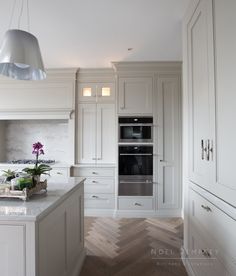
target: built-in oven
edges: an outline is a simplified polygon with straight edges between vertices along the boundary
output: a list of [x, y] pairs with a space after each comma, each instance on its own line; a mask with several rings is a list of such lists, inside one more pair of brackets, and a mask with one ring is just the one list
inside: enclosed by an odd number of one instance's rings
[[119, 148], [119, 196], [153, 196], [153, 146], [149, 145], [132, 145], [124, 146], [120, 145]]
[[127, 143], [127, 142], [134, 143], [138, 142], [142, 143], [153, 142], [153, 117], [119, 117], [119, 142], [122, 143], [122, 142]]

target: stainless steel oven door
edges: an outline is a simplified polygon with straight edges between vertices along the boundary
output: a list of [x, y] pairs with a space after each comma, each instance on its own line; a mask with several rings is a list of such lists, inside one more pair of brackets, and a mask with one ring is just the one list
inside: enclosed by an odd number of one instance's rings
[[141, 176], [135, 175], [137, 176], [120, 176], [119, 179], [119, 193], [118, 191], [119, 196], [152, 196], [153, 194], [153, 176]]

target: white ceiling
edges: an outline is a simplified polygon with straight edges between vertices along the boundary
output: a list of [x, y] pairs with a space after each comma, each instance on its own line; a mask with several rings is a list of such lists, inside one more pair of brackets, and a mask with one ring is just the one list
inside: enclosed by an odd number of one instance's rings
[[[158, 61], [181, 60], [181, 21], [190, 0], [29, 0], [30, 12], [30, 28], [32, 33], [38, 37], [44, 61], [46, 67], [50, 68], [61, 67], [111, 67], [110, 61]], [[14, 0], [0, 0], [0, 41], [9, 26], [11, 12]], [[16, 0], [17, 4], [11, 28], [17, 28], [17, 23], [20, 11], [20, 6], [21, 0]], [[26, 30], [26, 9], [24, 9], [21, 22], [21, 28]], [[134, 48], [129, 52], [127, 48]]]

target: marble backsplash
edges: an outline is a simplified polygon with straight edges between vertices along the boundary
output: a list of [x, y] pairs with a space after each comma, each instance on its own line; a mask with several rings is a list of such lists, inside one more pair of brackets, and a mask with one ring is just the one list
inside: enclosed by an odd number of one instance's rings
[[6, 161], [20, 159], [33, 159], [36, 157], [32, 153], [32, 144], [36, 142], [41, 142], [44, 146], [45, 155], [44, 155], [39, 158], [46, 159], [51, 159], [55, 160], [59, 162], [68, 162], [69, 158], [68, 145], [69, 141], [68, 126], [68, 122], [65, 120], [12, 120], [5, 123], [5, 150], [6, 148], [5, 157]]

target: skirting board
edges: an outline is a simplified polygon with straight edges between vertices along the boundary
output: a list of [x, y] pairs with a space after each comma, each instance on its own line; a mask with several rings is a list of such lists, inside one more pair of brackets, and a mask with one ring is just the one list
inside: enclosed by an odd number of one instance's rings
[[105, 216], [109, 217], [126, 218], [140, 218], [159, 217], [181, 217], [182, 213], [182, 209], [172, 210], [167, 210], [149, 211], [151, 210], [145, 211], [130, 210], [126, 210], [100, 209], [85, 209], [85, 216], [101, 217], [105, 217]]
[[182, 246], [181, 251], [181, 258], [184, 265], [189, 276], [196, 276], [193, 271], [189, 261], [188, 257], [184, 248]]

